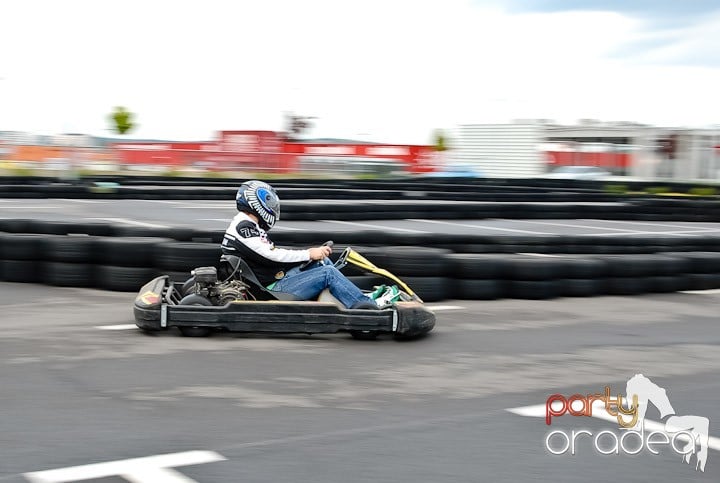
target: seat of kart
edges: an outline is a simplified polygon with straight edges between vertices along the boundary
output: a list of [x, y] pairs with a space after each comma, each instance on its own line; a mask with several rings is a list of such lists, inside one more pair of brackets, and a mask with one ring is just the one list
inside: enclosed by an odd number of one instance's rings
[[220, 259], [219, 278], [225, 280], [233, 276], [238, 276], [246, 282], [250, 284], [252, 293], [256, 298], [268, 300], [297, 301], [301, 299], [294, 295], [289, 293], [268, 290], [258, 279], [253, 271], [242, 258], [234, 255], [229, 255], [223, 254]]

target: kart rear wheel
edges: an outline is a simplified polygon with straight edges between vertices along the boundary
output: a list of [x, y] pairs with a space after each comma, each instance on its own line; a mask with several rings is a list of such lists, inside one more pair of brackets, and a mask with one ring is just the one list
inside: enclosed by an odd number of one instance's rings
[[353, 339], [360, 340], [365, 340], [367, 341], [376, 340], [379, 334], [378, 332], [374, 331], [366, 331], [354, 330], [349, 332]]
[[[211, 331], [209, 327], [195, 326], [182, 326], [178, 328], [182, 335], [186, 337], [207, 337]], [[197, 294], [191, 294], [186, 296], [180, 301], [179, 305], [206, 306], [213, 306], [212, 302], [207, 298]]]

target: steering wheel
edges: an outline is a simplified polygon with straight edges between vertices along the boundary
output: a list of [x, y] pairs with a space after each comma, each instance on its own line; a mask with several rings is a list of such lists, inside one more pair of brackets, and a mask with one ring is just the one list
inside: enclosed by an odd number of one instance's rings
[[[318, 262], [318, 260], [310, 260], [308, 261], [303, 263], [299, 268], [300, 271], [304, 271], [308, 268], [314, 263]], [[327, 241], [320, 246], [325, 246], [332, 247], [334, 244], [334, 242], [330, 240], [331, 241]]]
[[347, 257], [348, 257], [352, 249], [350, 246], [347, 246], [335, 263], [334, 266], [339, 269], [343, 268], [346, 264]]

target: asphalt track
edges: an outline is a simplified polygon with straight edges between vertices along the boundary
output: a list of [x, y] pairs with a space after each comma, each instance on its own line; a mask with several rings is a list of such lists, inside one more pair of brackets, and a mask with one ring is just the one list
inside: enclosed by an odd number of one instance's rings
[[[550, 394], [595, 394], [610, 385], [614, 394], [625, 392], [625, 381], [640, 372], [665, 389], [677, 414], [704, 416], [710, 419], [710, 436], [720, 437], [720, 331], [717, 312], [720, 291], [624, 297], [563, 298], [550, 300], [445, 301], [433, 305], [438, 319], [435, 331], [425, 339], [400, 343], [387, 338], [372, 342], [356, 341], [345, 335], [311, 336], [218, 335], [202, 339], [183, 338], [173, 331], [152, 336], [133, 328], [131, 305], [134, 294], [0, 282], [0, 482], [54, 481], [137, 482], [335, 482], [604, 481], [717, 481], [720, 474], [720, 444], [710, 450], [704, 474], [687, 465], [668, 447], [659, 447], [660, 454], [601, 455], [587, 438], [580, 441], [576, 454], [552, 455], [545, 447], [545, 438], [552, 429], [620, 432], [616, 425], [594, 418], [563, 416], [547, 427], [543, 417], [522, 417], [507, 409], [543, 405]], [[67, 200], [1, 200], [0, 217], [66, 220], [97, 218], [115, 222], [194, 226], [203, 219], [207, 228], [222, 229], [235, 210], [218, 202], [83, 202]], [[640, 233], [706, 233], [720, 231], [714, 224], [618, 222], [586, 220], [500, 220], [466, 220], [441, 226], [445, 230], [486, 230], [495, 234], [523, 231], [630, 236]], [[427, 221], [366, 222], [395, 229], [437, 231], [441, 225]], [[277, 229], [313, 230], [317, 223], [281, 223]], [[646, 418], [661, 422], [659, 412], [651, 406]], [[340, 223], [332, 227], [353, 230], [358, 226]], [[172, 470], [159, 471], [157, 464], [168, 464]]]

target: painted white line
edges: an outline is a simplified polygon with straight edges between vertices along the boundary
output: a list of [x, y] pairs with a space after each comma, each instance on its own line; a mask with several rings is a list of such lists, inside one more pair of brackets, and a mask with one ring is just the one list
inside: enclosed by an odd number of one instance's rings
[[604, 227], [588, 225], [576, 224], [562, 223], [548, 222], [532, 220], [523, 220], [522, 219], [523, 223], [562, 227], [583, 228], [601, 230], [605, 230], [615, 232], [632, 233], [637, 230], [631, 230], [625, 229]]
[[139, 483], [190, 483], [195, 481], [169, 468], [180, 466], [195, 465], [227, 460], [224, 456], [212, 451], [187, 451], [189, 452], [160, 455], [92, 464], [44, 471], [26, 473], [22, 475], [32, 483], [65, 483], [116, 476], [120, 476], [132, 482]]
[[592, 233], [586, 235], [603, 236], [632, 235], [661, 235], [682, 236], [687, 235], [694, 236], [698, 234], [716, 232], [720, 232], [720, 229], [695, 229], [697, 230], [674, 231], [669, 232], [657, 231], [627, 231], [623, 233]]
[[135, 226], [154, 228], [170, 228], [165, 225], [149, 223], [132, 220], [127, 219], [123, 218], [110, 218], [95, 217], [91, 218], [85, 218], [91, 220], [97, 220], [112, 221], [118, 223], [122, 223]]
[[525, 230], [506, 228], [494, 227], [482, 225], [475, 225], [449, 222], [437, 220], [421, 219], [411, 219], [408, 221], [415, 221], [425, 223], [430, 223], [463, 227], [467, 227], [477, 229], [494, 230], [506, 232], [519, 233], [531, 234], [536, 235], [547, 235], [553, 233], [545, 232], [531, 231]]
[[95, 326], [96, 329], [105, 330], [115, 331], [120, 330], [126, 330], [137, 329], [138, 327], [134, 324], [123, 324], [119, 325], [113, 325], [99, 326]]
[[542, 257], [549, 257], [554, 258], [552, 257], [558, 258], [556, 257], [562, 258], [563, 256], [562, 255], [548, 254], [537, 253], [523, 252], [519, 252], [516, 254], [520, 255], [524, 255]]
[[[525, 417], [529, 417], [546, 418], [546, 404], [539, 404], [530, 406], [511, 408], [506, 409], [506, 411]], [[601, 401], [593, 401], [592, 417], [603, 420], [613, 422], [617, 424], [617, 418], [609, 414], [605, 409], [605, 404]], [[648, 419], [644, 419], [644, 428], [650, 431], [663, 431], [667, 428], [664, 423], [654, 421]], [[720, 452], [720, 438], [710, 436], [708, 447]]]
[[106, 204], [115, 201], [109, 200], [105, 200], [83, 199], [70, 199], [62, 198], [64, 199], [60, 199], [60, 201], [64, 201], [77, 203], [90, 204]]
[[56, 205], [54, 206], [48, 206], [33, 205], [29, 206], [18, 206], [6, 207], [6, 209], [10, 210], [23, 209], [27, 209], [31, 210], [38, 209], [36, 210], [45, 209], [63, 209], [66, 207]]
[[696, 290], [680, 291], [680, 293], [691, 294], [701, 294], [706, 295], [704, 294], [711, 295], [720, 294], [720, 289], [708, 289], [706, 290]]
[[429, 232], [417, 230], [401, 228], [379, 225], [364, 223], [353, 222], [334, 220], [321, 220], [322, 222], [327, 223], [332, 223], [353, 226], [363, 227], [376, 229], [389, 230], [399, 231], [403, 232], [412, 233], [424, 234]]
[[460, 310], [466, 308], [462, 306], [448, 305], [439, 305], [435, 306], [431, 305], [426, 305], [426, 307], [430, 310], [434, 312], [436, 311], [453, 310]]
[[[674, 228], [689, 229], [693, 229], [694, 222], [689, 222], [685, 225], [674, 224], [668, 223], [656, 223], [641, 221], [629, 221], [615, 220], [593, 219], [583, 219], [582, 221], [602, 222], [606, 223], [625, 224], [629, 224], [641, 227], [644, 226], [650, 226], [665, 227]], [[698, 226], [699, 229], [712, 228], [709, 226]]]

